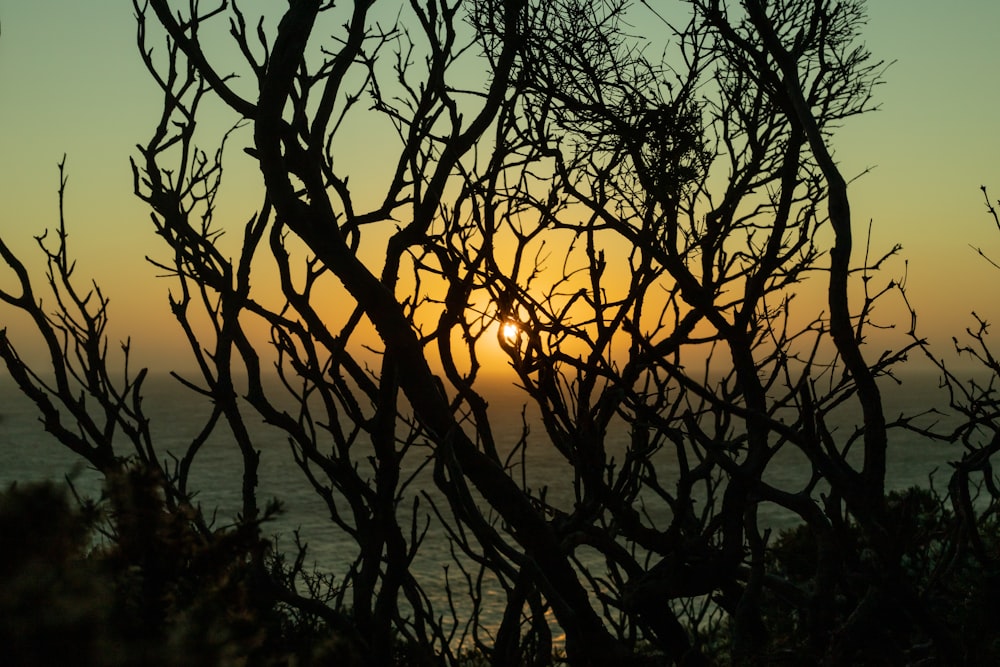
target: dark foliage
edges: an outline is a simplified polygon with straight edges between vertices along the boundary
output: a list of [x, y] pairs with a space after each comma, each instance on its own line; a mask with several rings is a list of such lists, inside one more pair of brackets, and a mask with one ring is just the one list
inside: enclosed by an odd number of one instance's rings
[[[156, 474], [140, 468], [131, 468], [110, 476], [104, 500], [81, 510], [69, 501], [66, 490], [53, 484], [14, 486], [0, 494], [0, 532], [5, 538], [0, 560], [0, 640], [4, 665], [167, 666], [363, 664], [358, 649], [317, 619], [287, 608], [267, 594], [257, 567], [268, 548], [254, 526], [245, 525], [203, 533], [192, 519], [196, 510], [168, 511], [163, 503], [162, 482]], [[287, 576], [275, 562], [272, 576]]]

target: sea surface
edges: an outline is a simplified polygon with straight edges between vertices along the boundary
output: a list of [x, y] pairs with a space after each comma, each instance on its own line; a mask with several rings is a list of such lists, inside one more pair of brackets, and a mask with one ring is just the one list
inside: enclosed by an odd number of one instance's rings
[[[326, 572], [341, 573], [353, 557], [355, 547], [330, 523], [328, 511], [294, 463], [285, 436], [265, 424], [248, 408], [248, 422], [261, 455], [259, 500], [275, 497], [283, 503], [284, 511], [265, 531], [279, 536], [279, 544], [292, 545], [292, 532], [298, 530], [309, 546], [309, 560]], [[4, 374], [0, 378], [0, 489], [14, 483], [70, 478], [81, 493], [95, 498], [100, 493], [101, 479], [44, 431], [34, 407]], [[144, 405], [161, 458], [169, 451], [179, 452], [200, 428], [210, 409], [203, 399], [166, 375], [147, 380]], [[198, 490], [197, 502], [222, 525], [232, 521], [240, 505], [241, 472], [238, 454], [223, 428], [201, 451], [192, 472], [191, 488]], [[887, 485], [890, 490], [934, 484], [940, 489], [947, 487], [948, 462], [961, 456], [960, 445], [932, 441], [911, 431], [891, 430]], [[572, 472], [545, 440], [541, 427], [528, 412], [527, 480], [533, 487], [550, 486], [552, 504], [568, 503]], [[938, 388], [938, 378], [932, 374], [916, 374], [903, 379], [900, 385], [887, 381], [881, 385], [889, 420], [901, 414], [916, 414], [934, 407], [944, 414], [948, 396]], [[432, 527], [414, 565], [429, 595], [442, 597], [434, 602], [444, 604], [445, 565], [451, 562], [450, 546], [439, 528]], [[521, 402], [515, 393], [491, 401], [499, 448], [509, 451], [521, 434]], [[785, 490], [797, 490], [808, 481], [809, 467], [803, 456], [780, 451], [768, 469], [767, 480]], [[778, 529], [794, 525], [795, 518], [766, 503], [759, 509], [762, 523]], [[413, 483], [409, 496], [428, 491], [427, 501], [439, 498], [427, 473]], [[609, 448], [623, 450], [630, 436], [626, 427], [609, 434]], [[673, 462], [664, 456], [660, 479], [669, 488]], [[946, 415], [924, 418], [921, 423], [948, 422]], [[653, 520], [666, 520], [665, 516], [656, 517], [655, 503], [650, 502]], [[850, 428], [851, 416], [847, 415], [841, 428]], [[404, 502], [404, 518], [410, 505]], [[453, 588], [462, 585], [452, 579]]]

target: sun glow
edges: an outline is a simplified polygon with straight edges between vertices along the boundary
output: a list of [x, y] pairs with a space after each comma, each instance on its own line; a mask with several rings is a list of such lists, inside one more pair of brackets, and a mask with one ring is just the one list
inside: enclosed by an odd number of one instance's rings
[[516, 343], [521, 332], [521, 330], [518, 324], [511, 321], [509, 321], [502, 324], [501, 332], [505, 342], [512, 345]]

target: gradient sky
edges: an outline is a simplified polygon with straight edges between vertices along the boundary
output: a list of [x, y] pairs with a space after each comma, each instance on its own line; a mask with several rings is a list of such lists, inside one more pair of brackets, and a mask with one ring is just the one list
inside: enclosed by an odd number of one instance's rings
[[[142, 364], [174, 363], [177, 336], [166, 302], [167, 281], [159, 280], [143, 256], [160, 250], [145, 209], [133, 195], [129, 157], [154, 126], [159, 110], [157, 94], [137, 56], [130, 2], [81, 2], [77, 0], [8, 0], [0, 8], [0, 232], [14, 248], [39, 260], [31, 238], [57, 222], [57, 163], [65, 152], [69, 176], [67, 211], [80, 277], [93, 276], [112, 300], [112, 343], [131, 334]], [[942, 345], [971, 322], [970, 310], [994, 318], [1000, 313], [994, 285], [1000, 285], [1000, 275], [969, 247], [980, 246], [1000, 261], [1000, 234], [986, 213], [979, 186], [987, 184], [1000, 199], [1000, 89], [996, 82], [1000, 64], [1000, 4], [994, 0], [961, 0], [947, 4], [933, 0], [876, 0], [870, 3], [865, 41], [878, 58], [894, 62], [876, 93], [881, 111], [851, 120], [839, 133], [833, 145], [844, 172], [850, 177], [872, 170], [851, 186], [854, 219], [861, 238], [869, 219], [874, 221], [874, 251], [882, 251], [898, 241], [909, 264], [909, 297], [920, 313], [920, 330]], [[0, 323], [16, 333], [21, 325], [2, 309]], [[2, 284], [9, 285], [9, 272], [0, 272]], [[890, 272], [902, 277], [901, 261]], [[40, 261], [31, 262], [41, 279]], [[258, 204], [247, 203], [246, 216]]]

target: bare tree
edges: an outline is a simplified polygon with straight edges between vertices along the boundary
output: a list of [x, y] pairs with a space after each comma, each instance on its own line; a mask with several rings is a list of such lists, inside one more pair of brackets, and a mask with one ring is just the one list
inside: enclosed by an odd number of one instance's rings
[[[174, 279], [170, 305], [199, 367], [199, 377], [177, 378], [213, 404], [202, 431], [169, 465], [160, 461], [138, 401], [144, 373], [111, 382], [104, 340], [105, 300], [76, 292], [61, 223], [58, 249], [48, 251], [51, 285], [62, 297], [55, 317], [44, 313], [22, 263], [0, 244], [24, 291], [2, 299], [30, 314], [48, 346], [55, 384], [23, 364], [6, 337], [0, 350], [12, 375], [42, 410], [48, 430], [103, 472], [131, 456], [160, 469], [175, 506], [190, 504], [189, 475], [204, 442], [218, 429], [230, 433], [242, 459], [242, 523], [255, 526], [268, 512], [258, 505], [258, 452], [251, 413], [284, 432], [303, 477], [325, 502], [333, 525], [355, 545], [338, 607], [296, 592], [295, 581], [262, 578], [263, 591], [282, 603], [314, 613], [364, 647], [371, 664], [390, 664], [402, 640], [428, 660], [456, 661], [464, 648], [479, 648], [497, 665], [550, 662], [555, 644], [547, 612], [565, 635], [565, 652], [572, 664], [705, 663], [711, 632], [730, 632], [733, 659], [760, 664], [773, 654], [770, 599], [804, 620], [802, 654], [849, 660], [867, 645], [874, 614], [899, 613], [914, 643], [930, 638], [943, 657], [952, 639], [902, 570], [885, 492], [887, 424], [878, 387], [910, 348], [872, 354], [864, 347], [875, 302], [899, 289], [895, 280], [875, 289], [878, 271], [898, 249], [857, 262], [846, 180], [831, 153], [831, 130], [868, 109], [884, 67], [856, 42], [864, 20], [862, 3], [852, 0], [686, 1], [688, 17], [679, 24], [645, 3], [511, 0], [411, 0], [393, 22], [366, 0], [344, 8], [315, 0], [292, 1], [275, 25], [246, 16], [236, 2], [174, 10], [166, 0], [135, 1], [140, 55], [163, 94], [163, 113], [133, 162], [135, 188], [168, 252], [154, 263]], [[230, 259], [216, 215], [225, 146], [237, 140], [260, 168], [262, 197]], [[480, 366], [487, 346], [501, 346], [544, 433], [534, 433], [527, 415], [513, 450], [498, 441]], [[375, 198], [359, 196], [349, 178], [361, 158], [341, 148], [359, 119], [378, 118], [397, 138]], [[774, 566], [772, 533], [760, 510], [767, 503], [800, 518], [811, 538], [814, 570], [805, 582], [785, 576]], [[471, 612], [435, 596], [414, 566], [433, 522], [447, 535]], [[211, 154], [196, 145], [203, 105], [222, 103], [234, 127]], [[223, 68], [207, 38], [223, 29], [241, 59], [239, 77]], [[778, 483], [769, 475], [790, 456], [808, 461], [809, 479]], [[495, 628], [484, 619], [482, 601], [487, 588], [504, 596], [504, 613]], [[282, 292], [275, 304], [250, 279], [273, 265]], [[544, 475], [530, 469], [536, 450], [558, 452], [559, 464]], [[825, 308], [798, 302], [796, 292], [816, 283], [826, 292]], [[470, 61], [487, 71], [475, 89], [460, 74]], [[112, 431], [126, 432], [135, 452], [116, 451]], [[637, 15], [653, 30], [637, 38], [625, 27]], [[270, 332], [270, 354], [252, 332], [262, 322]], [[850, 429], [832, 426], [853, 408], [859, 416]], [[78, 392], [100, 404], [101, 423]], [[79, 434], [64, 426], [65, 413], [82, 425]], [[848, 301], [856, 284], [863, 301]]]
[[[951, 462], [945, 490], [940, 499], [939, 542], [926, 567], [924, 596], [946, 597], [953, 591], [961, 591], [952, 614], [961, 626], [960, 649], [968, 662], [988, 662], [993, 660], [994, 633], [978, 621], [982, 614], [975, 606], [995, 593], [998, 567], [996, 555], [997, 516], [1000, 488], [994, 468], [996, 455], [1000, 449], [1000, 407], [996, 395], [996, 384], [1000, 368], [990, 340], [990, 324], [982, 315], [972, 312], [973, 324], [952, 339], [954, 355], [965, 362], [961, 370], [955, 370], [947, 356], [912, 334], [915, 342], [939, 372], [940, 385], [947, 395], [947, 406], [934, 410], [941, 418], [930, 426], [915, 429], [923, 436], [961, 449]], [[993, 224], [1000, 228], [996, 210], [986, 187], [981, 186], [987, 213]], [[981, 247], [973, 246], [978, 255], [993, 266], [997, 265]], [[911, 307], [911, 317], [915, 320], [916, 314]]]
[[[846, 513], [862, 526], [886, 573], [895, 567], [883, 513], [887, 426], [876, 380], [905, 356], [905, 348], [867, 363], [861, 351], [872, 303], [894, 287], [868, 293], [868, 280], [885, 257], [862, 267], [866, 301], [854, 312], [848, 303], [853, 232], [845, 182], [827, 144], [834, 125], [868, 109], [883, 66], [854, 43], [863, 16], [859, 3], [691, 3], [694, 18], [685, 26], [660, 25], [676, 42], [681, 70], [648, 59], [616, 24], [627, 10], [621, 3], [598, 3], [594, 14], [570, 2], [534, 5], [519, 81], [525, 92], [521, 123], [510, 131], [513, 160], [542, 164], [528, 173], [552, 174], [549, 188], [525, 183], [513, 193], [515, 215], [525, 207], [537, 209], [540, 229], [567, 228], [586, 245], [583, 287], [536, 303], [529, 291], [519, 293], [534, 337], [511, 353], [524, 383], [540, 403], [548, 431], [576, 471], [580, 490], [571, 518], [585, 526], [601, 521], [661, 560], [652, 569], [622, 560], [623, 596], [647, 628], [679, 656], [688, 649], [676, 622], [664, 622], [663, 600], [715, 592], [732, 620], [735, 652], [745, 658], [759, 654], [767, 638], [760, 613], [767, 537], [756, 512], [760, 502], [775, 503], [802, 517], [816, 536], [819, 568], [813, 592], [796, 594], [817, 646], [827, 646], [833, 632], [833, 601], [843, 577]], [[813, 477], [796, 489], [777, 488], [763, 479], [780, 450], [796, 449], [812, 463]], [[804, 317], [792, 311], [794, 292], [808, 274], [827, 275], [829, 316]], [[629, 514], [641, 492], [655, 490], [673, 517], [664, 528], [644, 525]], [[613, 466], [603, 439], [616, 413], [632, 426], [634, 439], [620, 467]], [[839, 443], [826, 423], [832, 414], [851, 402], [861, 408], [862, 420], [852, 435]], [[675, 492], [659, 484], [654, 453], [668, 448], [681, 464]], [[605, 268], [626, 263], [633, 278], [624, 294], [607, 294]], [[871, 582], [868, 595], [881, 598], [888, 587], [901, 605], [909, 605], [914, 592], [894, 589], [896, 577]], [[703, 376], [690, 373], [692, 350], [713, 345]], [[608, 262], [602, 249], [615, 235], [625, 241], [626, 253]], [[856, 439], [863, 444], [863, 464], [858, 471], [847, 456]], [[822, 266], [824, 228], [833, 232], [829, 269]], [[565, 354], [566, 341], [585, 340], [580, 357]], [[816, 502], [820, 482], [831, 487], [822, 506]], [[554, 201], [567, 205], [563, 216], [553, 209]], [[692, 513], [697, 503], [707, 503], [700, 517]], [[938, 631], [931, 619], [924, 619], [931, 635]]]

